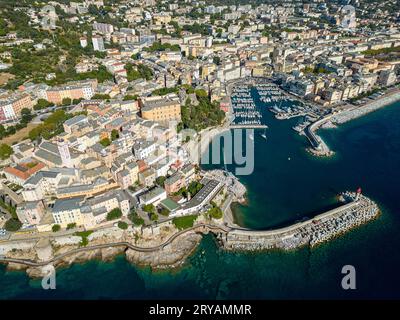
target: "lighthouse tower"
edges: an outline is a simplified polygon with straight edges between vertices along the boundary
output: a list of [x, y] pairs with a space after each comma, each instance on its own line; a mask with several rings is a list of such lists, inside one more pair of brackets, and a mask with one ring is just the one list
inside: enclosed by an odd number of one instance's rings
[[72, 168], [73, 166], [70, 153], [69, 150], [68, 144], [65, 140], [61, 139], [60, 138], [57, 142], [59, 152], [61, 157], [63, 167]]

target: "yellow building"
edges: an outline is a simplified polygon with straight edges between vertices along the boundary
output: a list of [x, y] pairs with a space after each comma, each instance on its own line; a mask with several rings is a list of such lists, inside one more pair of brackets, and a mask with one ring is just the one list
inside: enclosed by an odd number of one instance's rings
[[179, 99], [176, 94], [171, 94], [166, 96], [157, 96], [142, 98], [140, 101], [142, 118], [158, 122], [165, 122], [173, 120], [180, 121], [181, 119], [181, 108]]

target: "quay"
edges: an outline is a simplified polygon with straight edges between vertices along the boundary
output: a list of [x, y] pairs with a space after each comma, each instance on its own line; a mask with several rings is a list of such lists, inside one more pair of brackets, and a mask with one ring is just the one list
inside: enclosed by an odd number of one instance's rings
[[251, 124], [247, 125], [243, 124], [231, 124], [229, 127], [229, 128], [234, 129], [266, 129], [269, 127], [266, 125], [261, 125], [263, 124], [258, 125], [254, 124], [253, 125]]
[[333, 115], [329, 115], [325, 117], [316, 121], [305, 128], [304, 133], [309, 141], [312, 147], [308, 149], [308, 150], [315, 155], [320, 156], [329, 156], [333, 155], [333, 151], [331, 151], [327, 145], [320, 136], [317, 135], [316, 132], [320, 127], [329, 121], [332, 116]]

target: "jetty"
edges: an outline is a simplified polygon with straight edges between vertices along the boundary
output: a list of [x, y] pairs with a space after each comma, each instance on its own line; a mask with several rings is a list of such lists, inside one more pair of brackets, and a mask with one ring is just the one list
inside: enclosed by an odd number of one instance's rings
[[312, 146], [308, 150], [315, 155], [320, 156], [331, 156], [333, 153], [326, 144], [321, 137], [316, 134], [316, 131], [323, 125], [329, 121], [332, 116], [333, 115], [329, 115], [323, 118], [322, 118], [311, 124], [305, 128], [304, 133]]
[[330, 210], [315, 217], [283, 228], [272, 230], [262, 230], [258, 231], [254, 230], [233, 229], [220, 238], [223, 247], [228, 250], [259, 250], [278, 249], [289, 250], [308, 245], [312, 247], [335, 237], [349, 230], [376, 218], [380, 212], [378, 206], [372, 201], [366, 197], [358, 193], [353, 193], [347, 192], [343, 194], [349, 202], [337, 208]]

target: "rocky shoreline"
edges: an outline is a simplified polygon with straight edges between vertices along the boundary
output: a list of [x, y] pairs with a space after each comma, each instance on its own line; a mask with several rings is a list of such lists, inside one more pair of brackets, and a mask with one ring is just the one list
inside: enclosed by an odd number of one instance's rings
[[[37, 242], [30, 242], [29, 245], [19, 249], [8, 250], [7, 245], [0, 245], [0, 251], [5, 258], [10, 259], [16, 259], [41, 262], [46, 261], [50, 261], [56, 257], [63, 256], [52, 263], [55, 268], [61, 268], [70, 266], [77, 263], [84, 263], [91, 260], [97, 260], [106, 262], [114, 260], [118, 255], [124, 255], [129, 262], [138, 266], [148, 266], [155, 270], [179, 268], [183, 265], [187, 257], [193, 253], [202, 239], [201, 235], [193, 231], [190, 231], [181, 235], [165, 246], [156, 251], [143, 252], [137, 251], [123, 245], [114, 247], [100, 248], [63, 255], [79, 248], [80, 237], [73, 236], [61, 238], [51, 241], [42, 239]], [[122, 241], [131, 243], [145, 248], [156, 246], [160, 244], [177, 231], [172, 225], [168, 224], [158, 229], [153, 228], [153, 234], [149, 235], [142, 235], [144, 238], [138, 239], [138, 231], [134, 232], [123, 231], [119, 229], [108, 230], [106, 236], [103, 231], [95, 232], [89, 236], [90, 246], [93, 246]], [[34, 278], [38, 278], [43, 277], [43, 266], [31, 266], [12, 262], [8, 262], [6, 267], [7, 271], [26, 271], [29, 277]]]

